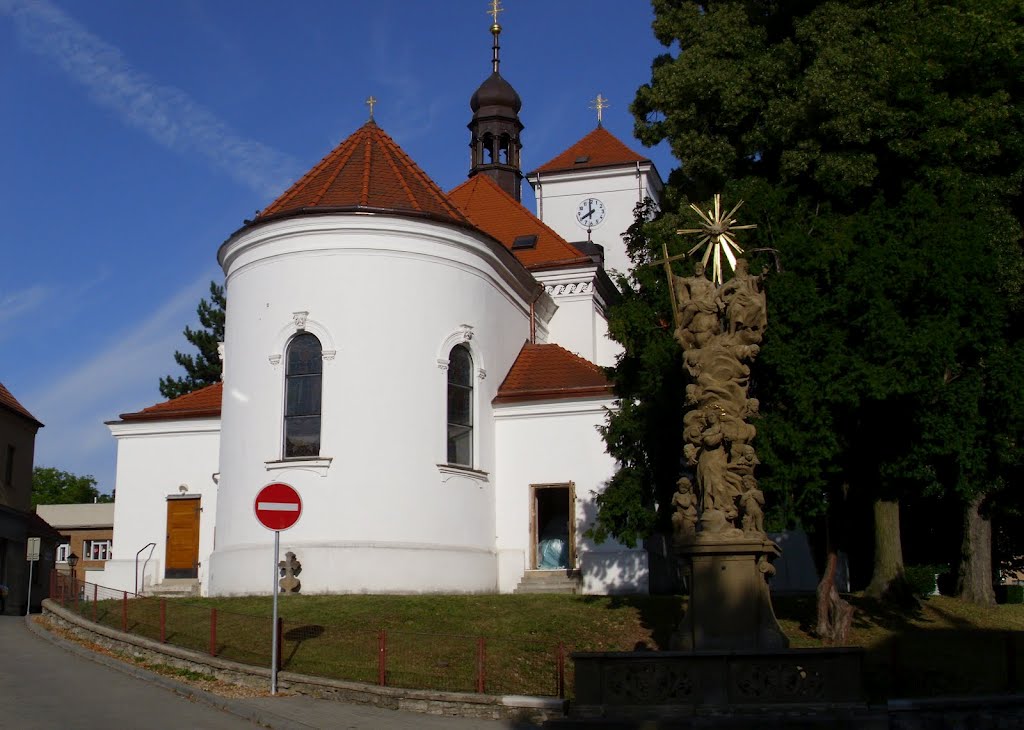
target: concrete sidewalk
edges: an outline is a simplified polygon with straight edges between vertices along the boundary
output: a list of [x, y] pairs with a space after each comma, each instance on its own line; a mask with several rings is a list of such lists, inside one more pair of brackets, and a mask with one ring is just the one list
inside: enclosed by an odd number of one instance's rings
[[74, 642], [66, 640], [49, 632], [30, 619], [25, 619], [27, 630], [44, 640], [67, 651], [134, 677], [142, 682], [161, 687], [193, 701], [224, 711], [255, 724], [276, 730], [308, 730], [312, 728], [367, 730], [374, 728], [401, 730], [410, 729], [499, 730], [503, 728], [534, 728], [532, 724], [501, 720], [487, 720], [420, 714], [314, 698], [302, 695], [284, 695], [250, 698], [232, 698], [221, 696], [168, 677], [90, 650]]

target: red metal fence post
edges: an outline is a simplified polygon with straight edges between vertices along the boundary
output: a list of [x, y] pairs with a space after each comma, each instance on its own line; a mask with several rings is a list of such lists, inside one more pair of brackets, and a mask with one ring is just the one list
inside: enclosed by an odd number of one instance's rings
[[73, 581], [73, 604], [75, 612], [77, 613], [79, 609], [79, 589], [78, 591], [77, 581]]
[[97, 622], [98, 600], [98, 584], [94, 584], [93, 600], [93, 604], [92, 619], [94, 623]]
[[378, 637], [378, 684], [381, 686], [386, 686], [387, 681], [387, 637], [386, 630], [380, 629]]
[[160, 643], [166, 643], [166, 599], [160, 598]]
[[127, 633], [128, 613], [128, 605], [127, 592], [123, 590], [122, 605], [122, 631]]
[[477, 644], [477, 682], [476, 691], [479, 693], [485, 693], [485, 641], [483, 637], [479, 637]]
[[210, 630], [209, 653], [212, 656], [216, 656], [217, 617], [217, 610], [215, 607], [211, 607], [210, 618]]
[[274, 658], [278, 671], [282, 670], [282, 658], [283, 652], [282, 648], [283, 630], [283, 618], [278, 617], [275, 629], [277, 637], [277, 654]]
[[563, 642], [559, 642], [556, 651], [556, 673], [557, 695], [559, 699], [565, 699], [565, 646]]

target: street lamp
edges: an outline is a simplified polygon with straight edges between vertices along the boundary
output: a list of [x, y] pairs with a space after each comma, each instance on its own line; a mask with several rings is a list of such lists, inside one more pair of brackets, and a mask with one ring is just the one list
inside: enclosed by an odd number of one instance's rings
[[67, 562], [70, 568], [72, 583], [72, 592], [73, 596], [77, 597], [76, 582], [76, 573], [75, 569], [79, 561], [79, 557], [72, 551], [67, 558]]

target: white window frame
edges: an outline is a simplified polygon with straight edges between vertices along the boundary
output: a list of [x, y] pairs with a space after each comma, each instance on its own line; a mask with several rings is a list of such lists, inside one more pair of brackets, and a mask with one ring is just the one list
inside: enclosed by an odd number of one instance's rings
[[[83, 541], [83, 553], [82, 560], [99, 561], [106, 561], [112, 559], [112, 539], [89, 539]], [[92, 557], [93, 547], [98, 547], [101, 557]]]
[[67, 558], [71, 551], [70, 542], [65, 542], [57, 545], [55, 556], [55, 562], [59, 564], [67, 564]]

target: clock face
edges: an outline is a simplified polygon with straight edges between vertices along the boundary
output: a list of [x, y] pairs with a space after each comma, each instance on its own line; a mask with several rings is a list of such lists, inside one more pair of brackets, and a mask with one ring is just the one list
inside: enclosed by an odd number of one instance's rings
[[603, 203], [597, 198], [587, 198], [582, 201], [577, 208], [576, 215], [578, 222], [583, 226], [587, 228], [592, 228], [601, 224], [605, 217], [605, 208]]

